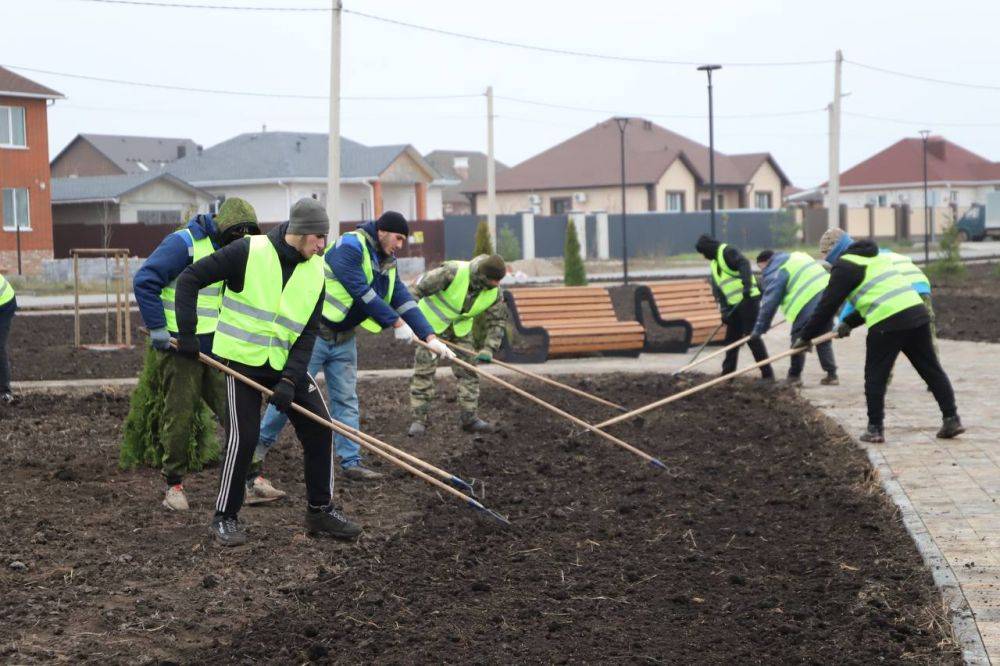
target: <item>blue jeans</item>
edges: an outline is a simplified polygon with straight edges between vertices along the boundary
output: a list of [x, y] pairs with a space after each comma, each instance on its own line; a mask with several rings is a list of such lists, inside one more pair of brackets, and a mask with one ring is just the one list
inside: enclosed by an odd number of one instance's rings
[[[308, 373], [314, 377], [323, 369], [329, 400], [330, 413], [335, 420], [354, 428], [359, 427], [359, 405], [356, 387], [357, 379], [357, 353], [355, 336], [351, 336], [345, 340], [336, 342], [317, 337], [308, 368]], [[269, 404], [260, 425], [260, 434], [255, 457], [262, 461], [288, 421], [288, 417]], [[347, 468], [360, 464], [360, 445], [338, 434], [333, 439], [342, 468]]]

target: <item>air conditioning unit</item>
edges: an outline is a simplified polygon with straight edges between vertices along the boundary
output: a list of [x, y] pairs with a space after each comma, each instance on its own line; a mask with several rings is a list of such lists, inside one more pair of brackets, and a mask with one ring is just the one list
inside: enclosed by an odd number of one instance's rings
[[587, 192], [577, 192], [573, 194], [573, 201], [576, 203], [587, 203]]
[[541, 212], [541, 206], [537, 204], [533, 204], [530, 208], [530, 212], [534, 214], [540, 214]]
[[869, 195], [866, 199], [866, 203], [871, 206], [877, 205], [877, 200], [878, 202], [877, 196], [873, 195]]
[[908, 194], [904, 193], [900, 193], [898, 196], [899, 203], [903, 204], [904, 203], [908, 203], [910, 198]]
[[541, 205], [541, 196], [537, 194], [529, 194], [528, 198], [528, 202], [533, 205]]

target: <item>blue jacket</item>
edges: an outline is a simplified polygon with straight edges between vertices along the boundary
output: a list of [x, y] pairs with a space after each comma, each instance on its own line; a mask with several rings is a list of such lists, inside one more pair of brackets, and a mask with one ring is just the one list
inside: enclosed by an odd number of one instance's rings
[[[772, 258], [763, 272], [761, 277], [764, 287], [758, 317], [753, 330], [755, 334], [762, 335], [770, 329], [771, 322], [781, 303], [786, 293], [788, 274], [780, 269], [788, 259], [790, 254], [786, 252], [777, 252]], [[796, 330], [795, 323], [805, 324], [818, 304], [822, 291], [809, 301], [799, 312], [795, 322], [791, 322], [792, 330]]]
[[[397, 273], [391, 301], [387, 303], [383, 300], [389, 289], [389, 272], [375, 265], [374, 281], [370, 287], [362, 269], [362, 249], [359, 239], [354, 234], [345, 234], [339, 238], [334, 248], [327, 252], [324, 257], [334, 274], [354, 300], [349, 311], [341, 322], [332, 322], [324, 318], [323, 323], [330, 329], [336, 332], [352, 330], [370, 316], [384, 328], [392, 325], [401, 316], [421, 340], [434, 333], [432, 327], [418, 308], [414, 299]], [[365, 241], [374, 264], [383, 264], [387, 258], [378, 244]], [[378, 239], [378, 232], [373, 221], [358, 227], [367, 233], [372, 240]], [[376, 298], [372, 298], [368, 291], [373, 291]]]
[[[151, 330], [167, 327], [166, 320], [160, 295], [164, 287], [172, 283], [184, 269], [193, 262], [193, 247], [190, 238], [185, 234], [175, 232], [168, 235], [159, 245], [135, 274], [133, 284], [135, 297], [143, 320], [147, 328]], [[198, 215], [189, 221], [186, 227], [195, 239], [211, 238], [216, 231], [213, 214]], [[206, 353], [210, 352], [212, 335], [200, 335], [202, 350]], [[213, 248], [218, 249], [213, 239]]]

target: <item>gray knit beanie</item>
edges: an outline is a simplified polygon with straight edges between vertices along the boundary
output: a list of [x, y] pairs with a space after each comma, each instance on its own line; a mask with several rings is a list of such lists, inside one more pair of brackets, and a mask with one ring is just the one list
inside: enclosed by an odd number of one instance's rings
[[292, 206], [286, 234], [303, 235], [309, 234], [322, 235], [329, 234], [330, 223], [329, 218], [324, 208], [317, 200], [310, 198], [302, 198]]

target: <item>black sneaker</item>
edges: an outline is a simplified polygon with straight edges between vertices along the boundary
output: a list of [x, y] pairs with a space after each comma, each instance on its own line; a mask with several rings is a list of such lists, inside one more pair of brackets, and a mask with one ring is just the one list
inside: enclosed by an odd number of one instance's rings
[[884, 443], [885, 441], [884, 434], [882, 426], [869, 423], [867, 427], [866, 432], [859, 436], [859, 438], [862, 442], [871, 443]]
[[784, 385], [791, 387], [803, 387], [803, 381], [800, 375], [788, 375], [784, 381]]
[[943, 419], [942, 426], [937, 433], [937, 438], [946, 439], [953, 438], [960, 434], [964, 433], [965, 429], [957, 415], [953, 417], [947, 417]]
[[325, 535], [348, 540], [356, 538], [362, 531], [360, 525], [350, 521], [336, 508], [330, 504], [317, 510], [310, 507], [307, 511], [305, 518], [305, 525], [310, 535]]
[[246, 533], [236, 518], [228, 518], [224, 516], [216, 516], [213, 520], [211, 526], [211, 531], [215, 541], [222, 546], [237, 546], [244, 545], [247, 541]]

